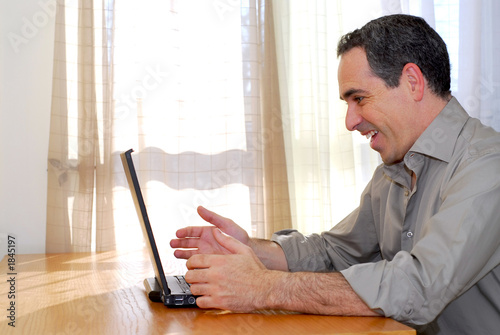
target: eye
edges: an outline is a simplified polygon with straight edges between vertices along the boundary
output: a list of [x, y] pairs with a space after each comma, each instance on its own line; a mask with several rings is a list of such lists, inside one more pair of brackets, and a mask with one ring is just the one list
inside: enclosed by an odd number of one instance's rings
[[363, 97], [361, 97], [357, 96], [359, 97], [354, 97], [354, 99], [358, 104], [362, 102], [361, 101], [365, 98]]

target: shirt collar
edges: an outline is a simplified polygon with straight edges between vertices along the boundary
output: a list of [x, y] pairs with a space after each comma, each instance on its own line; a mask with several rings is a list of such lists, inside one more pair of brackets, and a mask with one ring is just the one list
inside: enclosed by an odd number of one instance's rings
[[449, 162], [453, 153], [457, 139], [464, 125], [470, 117], [460, 104], [456, 98], [454, 96], [444, 108], [416, 141], [407, 154], [418, 153], [433, 157], [442, 161]]

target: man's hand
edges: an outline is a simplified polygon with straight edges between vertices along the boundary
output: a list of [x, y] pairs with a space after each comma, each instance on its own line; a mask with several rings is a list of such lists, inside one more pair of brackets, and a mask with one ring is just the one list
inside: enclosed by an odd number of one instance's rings
[[178, 239], [172, 240], [170, 244], [173, 248], [182, 248], [175, 251], [175, 257], [187, 259], [188, 270], [184, 278], [191, 284], [192, 293], [198, 296], [197, 305], [202, 308], [212, 308], [225, 309], [237, 312], [248, 312], [261, 309], [282, 309], [306, 313], [340, 315], [378, 315], [373, 311], [360, 299], [340, 273], [315, 273], [309, 272], [289, 273], [284, 252], [278, 244], [268, 240], [250, 239], [246, 231], [232, 221], [202, 207], [198, 207], [198, 214], [213, 226], [183, 228], [176, 232]]
[[191, 291], [194, 295], [198, 295], [197, 305], [202, 308], [215, 308], [241, 312], [248, 312], [253, 310], [265, 308], [270, 285], [266, 285], [266, 281], [272, 280], [274, 271], [267, 270], [254, 253], [251, 248], [232, 237], [224, 234], [218, 228], [212, 228], [213, 240], [225, 251], [232, 255], [217, 255], [197, 254], [191, 257], [187, 262], [188, 271], [185, 276], [186, 280], [191, 284]]
[[212, 308], [223, 309], [238, 312], [248, 312], [264, 309], [279, 309], [307, 313], [333, 315], [379, 315], [373, 311], [360, 299], [340, 273], [323, 273], [303, 272], [293, 273], [281, 271], [268, 270], [255, 254], [252, 249], [234, 238], [224, 234], [218, 229], [213, 229], [213, 238], [222, 247], [231, 254], [225, 255], [216, 255], [198, 254], [191, 257], [186, 264], [188, 268], [185, 278], [191, 285], [191, 291], [194, 295], [198, 295], [197, 305], [202, 308]]
[[214, 230], [220, 229], [224, 233], [233, 237], [247, 246], [250, 240], [247, 232], [233, 221], [208, 210], [200, 205], [197, 209], [199, 215], [206, 221], [215, 226], [209, 226], [189, 227], [183, 228], [177, 231], [176, 236], [179, 238], [171, 240], [170, 245], [173, 248], [180, 248], [186, 250], [177, 250], [173, 253], [177, 258], [188, 259], [192, 256], [198, 254], [230, 254], [231, 252], [221, 245], [218, 242], [214, 237]]

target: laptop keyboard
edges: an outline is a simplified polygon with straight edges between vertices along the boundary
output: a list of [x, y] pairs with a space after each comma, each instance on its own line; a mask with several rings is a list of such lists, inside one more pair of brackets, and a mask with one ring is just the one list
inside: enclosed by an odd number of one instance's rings
[[180, 286], [184, 293], [191, 294], [190, 288], [190, 284], [186, 282], [184, 276], [175, 276]]

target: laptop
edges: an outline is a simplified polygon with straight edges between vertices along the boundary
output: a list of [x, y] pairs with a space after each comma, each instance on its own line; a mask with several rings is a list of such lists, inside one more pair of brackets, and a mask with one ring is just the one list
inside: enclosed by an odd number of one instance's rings
[[150, 257], [155, 274], [155, 278], [145, 278], [144, 284], [150, 300], [160, 302], [169, 307], [196, 307], [196, 296], [192, 295], [188, 284], [182, 275], [174, 276], [166, 276], [164, 272], [158, 251], [140, 187], [132, 158], [133, 148], [120, 154], [122, 162], [132, 196], [141, 225], [145, 241], [146, 241]]

